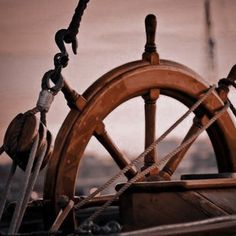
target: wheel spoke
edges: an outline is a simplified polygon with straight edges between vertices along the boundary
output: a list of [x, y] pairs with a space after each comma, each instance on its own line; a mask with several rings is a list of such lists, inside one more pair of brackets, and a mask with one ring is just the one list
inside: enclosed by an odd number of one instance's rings
[[[151, 89], [148, 94], [144, 95], [143, 97], [145, 104], [145, 149], [151, 145], [156, 139], [156, 132], [155, 134], [156, 128], [156, 100], [158, 99], [160, 92], [158, 89]], [[155, 147], [151, 152], [146, 155], [144, 161], [144, 165], [143, 169], [144, 169], [150, 166], [157, 161], [157, 151]]]
[[[130, 160], [126, 157], [124, 155], [115, 144], [107, 132], [103, 123], [100, 123], [95, 131], [94, 135], [97, 139], [104, 147], [109, 153], [120, 169], [122, 169], [130, 163]], [[135, 167], [134, 166], [124, 174], [129, 179], [133, 177], [137, 174], [137, 171]]]
[[[175, 155], [170, 159], [159, 173], [160, 176], [167, 180], [170, 180], [171, 178], [171, 177], [177, 168], [180, 163], [183, 159], [187, 151], [188, 151], [192, 144], [195, 140], [192, 142], [187, 146]], [[193, 123], [183, 140], [182, 143], [184, 142], [197, 132], [207, 121], [208, 120], [206, 116], [204, 116], [200, 118], [196, 117], [193, 119]]]

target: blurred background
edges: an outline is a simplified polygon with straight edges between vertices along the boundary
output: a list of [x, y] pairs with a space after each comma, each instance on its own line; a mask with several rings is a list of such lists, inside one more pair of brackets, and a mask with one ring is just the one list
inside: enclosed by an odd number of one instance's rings
[[[153, 12], [157, 17], [157, 34], [156, 39], [157, 49], [161, 58], [173, 60], [186, 65], [201, 75], [209, 84], [216, 83], [221, 78], [227, 76], [230, 69], [236, 62], [235, 58], [236, 52], [235, 44], [236, 38], [236, 0], [136, 0], [91, 0], [83, 17], [78, 38], [78, 55], [73, 55], [71, 51], [69, 65], [62, 73], [70, 85], [82, 94], [84, 90], [102, 75], [113, 68], [130, 61], [140, 59], [142, 54], [145, 42], [144, 21], [146, 15]], [[6, 128], [15, 115], [34, 107], [40, 90], [41, 78], [46, 71], [53, 68], [53, 55], [59, 51], [54, 42], [54, 36], [56, 31], [62, 28], [67, 28], [78, 2], [74, 0], [26, 0], [22, 1], [10, 0], [0, 0], [0, 82], [0, 106], [1, 110], [0, 125], [0, 141], [2, 142]], [[131, 159], [135, 157], [144, 150], [144, 112], [142, 99], [136, 98], [122, 105], [108, 116], [105, 121], [109, 133], [123, 152]], [[92, 188], [102, 183], [118, 169], [101, 145], [92, 139], [87, 148], [83, 162], [81, 166], [79, 191], [85, 194]], [[203, 134], [188, 152], [188, 156], [179, 169], [179, 173], [212, 172], [216, 171], [213, 151], [205, 134]], [[158, 100], [157, 109], [157, 136], [161, 135], [187, 108], [170, 98], [162, 97]], [[54, 101], [48, 116], [48, 127], [55, 137], [65, 117], [69, 110], [64, 100], [63, 95], [59, 94]], [[167, 153], [177, 146], [183, 137], [193, 117], [191, 117], [169, 136], [158, 149], [160, 157]], [[7, 174], [10, 161], [6, 155], [1, 155], [0, 169], [1, 183]], [[42, 188], [43, 178], [42, 174], [35, 191], [36, 198]], [[14, 193], [19, 187], [17, 181], [10, 196], [14, 199]], [[20, 170], [16, 179], [20, 181], [22, 174]], [[232, 100], [236, 102], [234, 91], [231, 95]], [[209, 15], [205, 14], [208, 7]], [[96, 173], [90, 170], [97, 169]], [[210, 5], [206, 8], [206, 2]]]

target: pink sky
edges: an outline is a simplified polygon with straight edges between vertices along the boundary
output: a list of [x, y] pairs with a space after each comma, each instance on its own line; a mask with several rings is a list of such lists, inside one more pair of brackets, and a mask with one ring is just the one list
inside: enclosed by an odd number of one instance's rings
[[[143, 20], [148, 13], [155, 13], [158, 17], [157, 38], [158, 51], [161, 57], [177, 61], [190, 67], [203, 76], [207, 74], [206, 65], [204, 11], [204, 0], [118, 0], [91, 0], [83, 18], [78, 39], [79, 43], [79, 56], [73, 56], [71, 52], [69, 65], [63, 72], [69, 83], [81, 93], [100, 76], [109, 70], [121, 64], [141, 58], [145, 41]], [[5, 131], [10, 121], [17, 113], [26, 111], [34, 106], [40, 90], [40, 81], [44, 73], [53, 67], [52, 57], [58, 52], [54, 42], [54, 34], [58, 29], [67, 27], [78, 1], [66, 0], [26, 0], [22, 1], [12, 0], [0, 0], [0, 28], [1, 32], [0, 43], [0, 78], [1, 82], [0, 93], [0, 107], [2, 112], [0, 120], [0, 140], [2, 140]], [[236, 20], [235, 16], [236, 8], [236, 0], [213, 0], [212, 4], [213, 24], [213, 32], [216, 43], [217, 77], [222, 77], [226, 75], [232, 65], [236, 63], [235, 57], [236, 53]], [[55, 135], [68, 111], [63, 96], [59, 95], [53, 105], [49, 115], [48, 125]], [[119, 134], [120, 129], [126, 130], [123, 115], [117, 115], [116, 126], [110, 120], [110, 128], [114, 130], [114, 135], [123, 137], [117, 141], [125, 148], [127, 133]], [[143, 111], [133, 108], [132, 111], [134, 115]], [[129, 131], [134, 133], [139, 124]], [[168, 116], [171, 110], [162, 112]], [[161, 122], [165, 120], [167, 116], [163, 115]], [[167, 127], [164, 123], [162, 127]]]

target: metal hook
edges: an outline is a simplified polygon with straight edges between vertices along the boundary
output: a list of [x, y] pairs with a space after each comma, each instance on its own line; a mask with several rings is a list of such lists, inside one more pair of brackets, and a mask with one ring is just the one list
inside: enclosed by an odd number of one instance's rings
[[55, 35], [55, 41], [57, 45], [60, 50], [64, 55], [68, 55], [68, 53], [67, 53], [64, 41], [65, 35], [67, 34], [67, 30], [66, 29], [62, 29], [58, 31], [57, 31]]
[[72, 45], [72, 50], [74, 54], [77, 54], [77, 50], [78, 44], [76, 36], [72, 34], [70, 30], [66, 29], [62, 29], [58, 31], [57, 32], [55, 35], [55, 41], [57, 45], [61, 52], [67, 56], [68, 56], [68, 54], [66, 50], [65, 43], [69, 44], [70, 42]]

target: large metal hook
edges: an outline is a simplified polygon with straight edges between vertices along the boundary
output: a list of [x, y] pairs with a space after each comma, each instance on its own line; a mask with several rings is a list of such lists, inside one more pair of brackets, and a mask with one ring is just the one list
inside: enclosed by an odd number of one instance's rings
[[65, 45], [64, 40], [66, 33], [67, 30], [66, 29], [62, 29], [58, 31], [57, 31], [55, 35], [55, 41], [58, 47], [63, 54], [68, 55], [68, 53], [67, 53]]
[[62, 29], [58, 31], [57, 32], [55, 35], [55, 41], [58, 47], [63, 54], [68, 55], [65, 45], [65, 43], [71, 43], [72, 45], [72, 50], [74, 54], [77, 54], [77, 50], [78, 44], [76, 36], [72, 36], [72, 35], [69, 30], [65, 29]]

